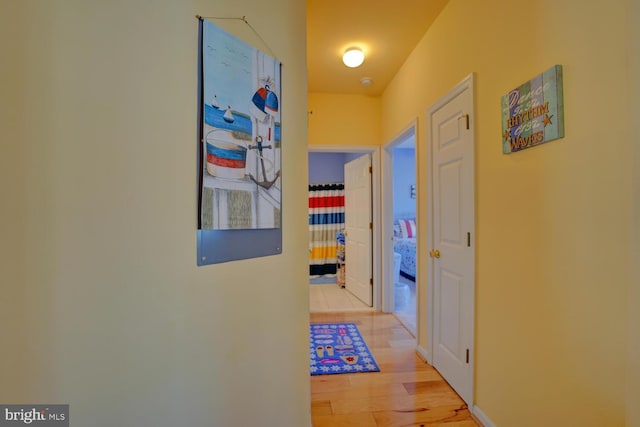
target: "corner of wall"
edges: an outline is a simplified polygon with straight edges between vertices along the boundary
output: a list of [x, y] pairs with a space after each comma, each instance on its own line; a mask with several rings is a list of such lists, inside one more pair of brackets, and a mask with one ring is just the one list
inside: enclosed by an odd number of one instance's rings
[[471, 409], [471, 413], [476, 419], [478, 421], [482, 424], [482, 427], [497, 427], [481, 409], [476, 405], [474, 405]]

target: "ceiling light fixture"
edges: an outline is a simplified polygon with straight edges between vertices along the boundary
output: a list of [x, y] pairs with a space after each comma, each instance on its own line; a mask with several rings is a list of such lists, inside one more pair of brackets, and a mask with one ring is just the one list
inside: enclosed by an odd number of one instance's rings
[[364, 52], [359, 48], [353, 47], [348, 49], [347, 49], [343, 55], [343, 61], [346, 66], [352, 68], [358, 67], [363, 63], [364, 59]]

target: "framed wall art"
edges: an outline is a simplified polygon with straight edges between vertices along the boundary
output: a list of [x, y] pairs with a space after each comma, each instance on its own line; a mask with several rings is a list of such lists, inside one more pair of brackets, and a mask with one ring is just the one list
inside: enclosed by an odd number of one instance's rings
[[512, 153], [563, 137], [564, 131], [563, 75], [561, 65], [556, 65], [510, 91], [501, 98], [502, 133], [503, 154]]
[[281, 153], [282, 143], [281, 102], [281, 63], [272, 56], [248, 44], [204, 18], [199, 18], [198, 141], [198, 264], [202, 265], [281, 253], [281, 218], [282, 174]]

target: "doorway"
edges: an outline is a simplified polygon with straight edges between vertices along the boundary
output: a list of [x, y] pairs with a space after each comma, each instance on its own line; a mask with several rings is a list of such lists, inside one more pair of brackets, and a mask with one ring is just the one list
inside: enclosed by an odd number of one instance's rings
[[385, 224], [387, 228], [385, 235], [385, 243], [387, 243], [385, 262], [386, 271], [393, 273], [386, 275], [385, 297], [389, 300], [385, 307], [388, 311], [393, 312], [400, 321], [413, 335], [417, 337], [417, 246], [417, 185], [416, 126], [415, 121], [385, 146], [385, 188], [387, 195], [384, 205]]
[[[309, 150], [309, 185], [313, 184], [314, 179], [327, 180], [325, 176], [317, 177], [313, 170], [312, 161], [314, 155], [341, 155], [343, 159], [340, 164], [331, 166], [333, 168], [343, 168], [348, 161], [366, 155], [371, 161], [371, 173], [370, 177], [371, 187], [370, 195], [371, 205], [371, 255], [368, 260], [371, 279], [367, 279], [367, 284], [370, 288], [372, 297], [368, 305], [361, 303], [359, 299], [354, 303], [355, 297], [343, 288], [341, 293], [349, 295], [340, 297], [333, 288], [311, 285], [310, 300], [310, 308], [321, 306], [322, 311], [379, 310], [381, 298], [380, 273], [379, 252], [380, 244], [379, 239], [380, 231], [380, 196], [379, 164], [380, 160], [379, 147], [373, 146], [311, 146]], [[309, 243], [310, 251], [313, 243], [310, 232], [310, 239]], [[321, 301], [317, 299], [332, 300], [336, 306], [332, 307], [332, 301]], [[336, 283], [334, 278], [325, 281]], [[326, 295], [328, 291], [331, 295]], [[349, 262], [347, 258], [347, 267]]]

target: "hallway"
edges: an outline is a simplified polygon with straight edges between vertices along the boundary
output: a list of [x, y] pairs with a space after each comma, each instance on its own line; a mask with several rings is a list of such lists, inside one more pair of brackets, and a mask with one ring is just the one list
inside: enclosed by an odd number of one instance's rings
[[342, 312], [365, 311], [372, 311], [373, 309], [367, 306], [361, 301], [345, 289], [334, 283], [332, 284], [310, 285], [310, 313], [329, 312]]
[[[326, 284], [316, 284], [310, 285], [310, 313], [317, 313], [366, 311], [370, 312], [374, 309], [367, 306], [345, 289], [333, 283]], [[416, 322], [416, 299], [415, 282], [400, 276], [399, 281], [402, 287], [396, 286], [395, 290], [396, 294], [395, 299], [396, 304], [394, 314], [398, 319], [409, 331], [415, 337], [417, 329]]]
[[375, 427], [413, 426], [474, 427], [478, 425], [473, 420], [466, 405], [433, 368], [417, 356], [414, 339], [394, 315], [375, 312], [351, 312], [347, 313], [310, 313], [310, 323], [355, 322], [380, 367], [381, 372], [311, 376], [312, 421], [314, 427], [340, 427], [344, 426]]

